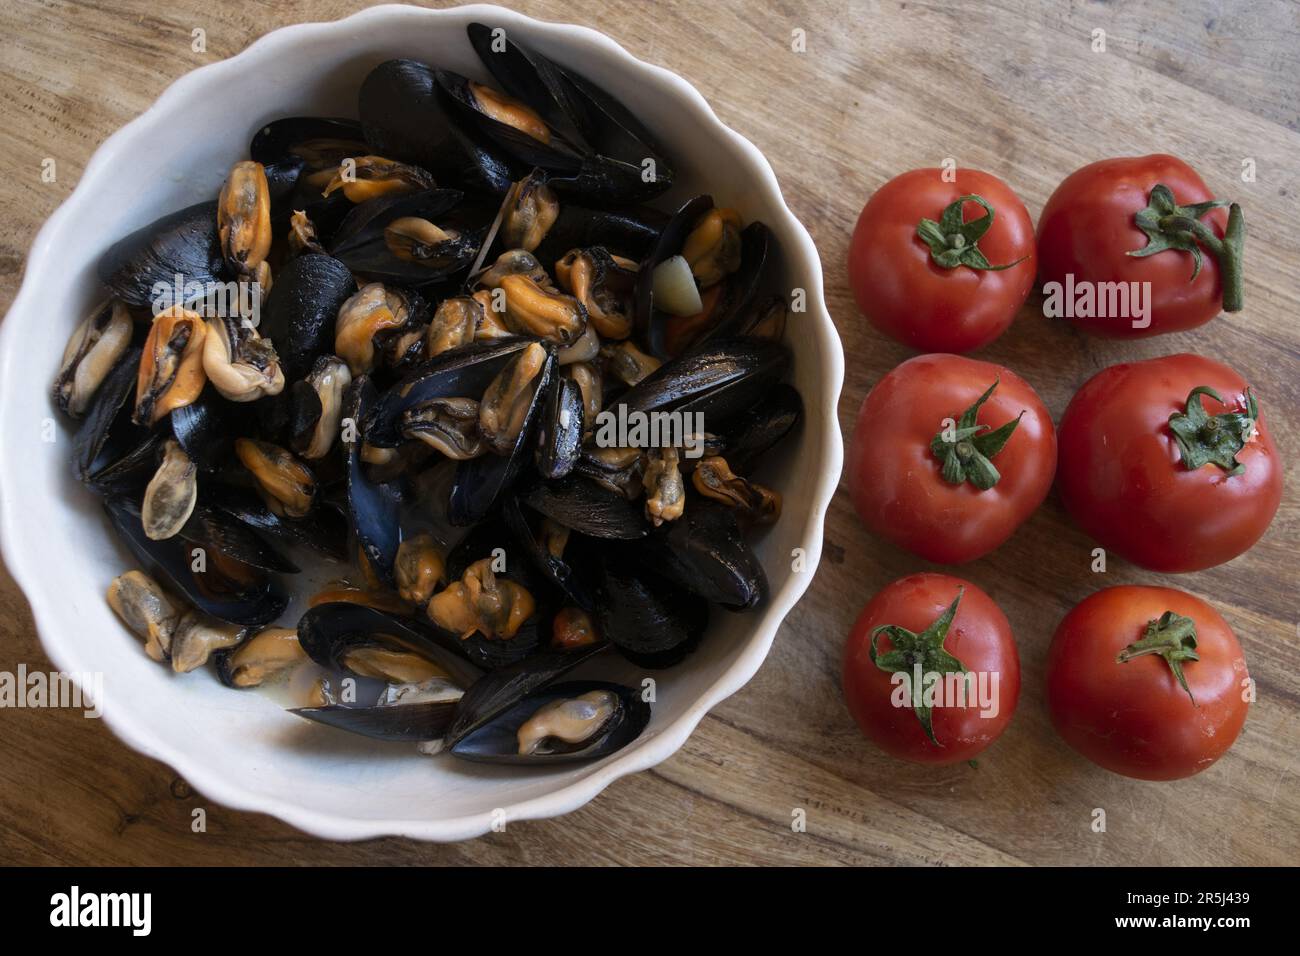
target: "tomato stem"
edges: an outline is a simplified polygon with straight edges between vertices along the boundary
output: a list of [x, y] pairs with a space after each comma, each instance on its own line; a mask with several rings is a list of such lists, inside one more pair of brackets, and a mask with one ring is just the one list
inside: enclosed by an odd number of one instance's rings
[[1257, 402], [1248, 388], [1245, 393], [1246, 406], [1244, 410], [1227, 412], [1214, 416], [1208, 415], [1199, 396], [1205, 395], [1222, 404], [1226, 404], [1215, 390], [1208, 386], [1198, 386], [1190, 392], [1183, 412], [1170, 415], [1169, 425], [1179, 449], [1182, 462], [1190, 472], [1210, 462], [1220, 467], [1231, 477], [1245, 472], [1245, 466], [1235, 457], [1254, 436], [1258, 414]]
[[[1147, 207], [1135, 214], [1136, 224], [1149, 240], [1144, 248], [1128, 251], [1128, 256], [1145, 257], [1172, 249], [1191, 253], [1193, 260], [1193, 270], [1189, 281], [1195, 281], [1202, 267], [1202, 245], [1220, 265], [1223, 309], [1228, 312], [1240, 311], [1243, 306], [1243, 264], [1245, 229], [1243, 212], [1238, 204], [1220, 200], [1212, 200], [1183, 207], [1178, 205], [1171, 190], [1163, 184], [1156, 184], [1149, 195]], [[1224, 237], [1217, 236], [1212, 228], [1199, 220], [1211, 210], [1226, 206], [1230, 211]]]
[[[905, 674], [911, 683], [911, 699], [913, 710], [930, 740], [937, 746], [942, 746], [935, 736], [932, 726], [932, 708], [923, 702], [923, 688], [914, 682], [918, 668], [923, 679], [928, 674], [969, 673], [964, 664], [944, 649], [943, 645], [964, 593], [964, 587], [959, 587], [955, 598], [945, 611], [919, 635], [898, 625], [881, 625], [872, 630], [869, 652], [870, 659], [881, 671]], [[878, 641], [882, 633], [890, 639], [891, 649], [883, 653], [878, 652]]]
[[1184, 661], [1198, 661], [1199, 657], [1195, 649], [1197, 644], [1195, 623], [1192, 619], [1177, 615], [1169, 609], [1158, 619], [1152, 619], [1147, 624], [1142, 638], [1126, 646], [1115, 659], [1122, 664], [1138, 657], [1155, 654], [1163, 658], [1194, 705], [1195, 701], [1186, 680], [1182, 665]]
[[[994, 221], [994, 209], [983, 197], [973, 194], [960, 197], [943, 209], [939, 222], [923, 217], [917, 226], [917, 236], [930, 247], [932, 260], [942, 268], [951, 269], [962, 265], [978, 270], [999, 271], [1011, 268], [1023, 261], [1027, 256], [1005, 265], [993, 266], [978, 248], [977, 242], [988, 232]], [[964, 206], [967, 201], [978, 203], [985, 211], [984, 215], [969, 222], [964, 221]]]
[[1000, 382], [996, 380], [951, 426], [943, 428], [931, 441], [931, 452], [941, 464], [943, 479], [953, 485], [969, 481], [980, 491], [988, 490], [998, 483], [1002, 475], [990, 460], [1000, 452], [1017, 427], [1024, 412], [996, 429], [989, 432], [990, 426], [975, 423], [980, 408], [992, 394]]

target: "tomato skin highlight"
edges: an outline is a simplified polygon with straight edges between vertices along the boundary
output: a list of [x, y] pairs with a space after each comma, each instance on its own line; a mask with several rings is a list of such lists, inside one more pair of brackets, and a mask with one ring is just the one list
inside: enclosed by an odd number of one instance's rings
[[[1003, 366], [954, 355], [933, 354], [914, 357], [893, 369], [866, 395], [859, 412], [849, 451], [849, 481], [855, 508], [867, 529], [932, 562], [950, 564], [972, 561], [1001, 545], [1040, 505], [1050, 489], [1057, 461], [1057, 441], [1049, 412], [1029, 384]], [[957, 419], [995, 380], [1000, 383], [978, 414], [977, 422], [995, 428], [1025, 412], [1006, 446], [992, 460], [1002, 476], [995, 486], [982, 492], [968, 483], [949, 484], [929, 446], [947, 418]]]
[[[1248, 707], [1245, 699], [1247, 670], [1244, 654], [1230, 626], [1210, 605], [1188, 593], [1165, 587], [1119, 586], [1098, 591], [1073, 608], [1058, 626], [1049, 649], [1047, 665], [1047, 696], [1052, 722], [1067, 744], [1094, 763], [1118, 774], [1143, 780], [1174, 780], [1201, 772], [1226, 753], [1242, 730]], [[1152, 655], [1117, 663], [1116, 657], [1125, 646], [1140, 638], [1148, 622], [1170, 610], [1195, 621], [1198, 659], [1182, 665], [1194, 704], [1161, 657]]]
[[[1150, 282], [1150, 326], [1136, 329], [1129, 318], [1073, 317], [1065, 318], [1088, 333], [1104, 337], [1135, 338], [1194, 328], [1208, 322], [1222, 311], [1221, 268], [1213, 256], [1204, 252], [1200, 274], [1190, 282], [1195, 260], [1189, 252], [1171, 250], [1144, 257], [1127, 255], [1147, 245], [1147, 237], [1135, 223], [1136, 214], [1148, 206], [1150, 191], [1159, 182], [1169, 187], [1180, 206], [1216, 199], [1193, 169], [1178, 158], [1165, 154], [1107, 159], [1080, 168], [1066, 178], [1050, 196], [1040, 215], [1037, 232], [1039, 277], [1042, 283], [1065, 283], [1067, 274], [1073, 274], [1075, 283]], [[1227, 226], [1228, 211], [1218, 207], [1201, 218], [1221, 239]]]
[[[939, 573], [919, 573], [894, 581], [874, 596], [863, 608], [851, 632], [845, 650], [842, 681], [846, 704], [863, 734], [892, 756], [914, 762], [941, 765], [969, 760], [993, 743], [1012, 719], [1020, 693], [1019, 655], [1006, 616], [986, 593], [967, 581]], [[920, 633], [942, 615], [962, 588], [962, 598], [943, 647], [973, 673], [998, 673], [997, 715], [983, 717], [974, 699], [962, 707], [935, 707], [932, 712], [933, 729], [940, 746], [930, 740], [912, 708], [894, 706], [891, 697], [897, 693], [892, 674], [880, 669], [870, 658], [871, 633], [876, 627], [892, 624]], [[888, 637], [881, 636], [878, 647], [882, 652], [890, 648]]]
[[1059, 428], [1060, 458], [1056, 481], [1063, 504], [1079, 526], [1102, 546], [1143, 567], [1166, 573], [1198, 571], [1229, 561], [1252, 547], [1266, 531], [1279, 506], [1283, 488], [1283, 465], [1269, 433], [1263, 410], [1256, 421], [1257, 436], [1236, 455], [1246, 471], [1233, 477], [1212, 463], [1190, 471], [1184, 466], [1168, 420], [1171, 414], [1182, 411], [1192, 388], [1210, 385], [1227, 405], [1203, 396], [1204, 409], [1212, 415], [1244, 407], [1247, 382], [1229, 367], [1198, 355], [1181, 354], [1105, 368], [1082, 386], [1065, 411]]
[[[849, 251], [848, 272], [858, 308], [877, 329], [902, 343], [923, 352], [968, 352], [992, 342], [1008, 328], [1033, 287], [1036, 267], [1033, 223], [1023, 203], [1010, 187], [996, 177], [978, 170], [956, 169], [954, 182], [943, 182], [943, 170], [936, 168], [909, 171], [882, 185], [865, 204], [855, 227]], [[962, 196], [978, 194], [995, 208], [993, 224], [977, 245], [992, 266], [1023, 262], [1002, 271], [976, 270], [966, 266], [945, 269], [932, 261], [930, 248], [916, 234], [921, 218], [938, 220], [944, 208]], [[978, 204], [967, 202], [964, 211], [968, 221], [984, 214]]]

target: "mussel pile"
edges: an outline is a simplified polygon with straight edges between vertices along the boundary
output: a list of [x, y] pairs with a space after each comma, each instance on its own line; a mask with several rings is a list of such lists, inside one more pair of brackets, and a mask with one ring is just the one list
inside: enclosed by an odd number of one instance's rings
[[106, 296], [72, 335], [53, 386], [56, 405], [78, 424], [72, 459], [77, 478], [101, 497], [111, 525], [139, 564], [111, 582], [107, 601], [155, 659], [183, 673], [209, 665], [228, 687], [293, 686], [294, 713], [329, 726], [474, 760], [520, 763], [598, 758], [634, 740], [650, 719], [642, 688], [564, 676], [610, 649], [644, 670], [680, 663], [701, 641], [713, 606], [740, 612], [763, 603], [768, 583], [750, 540], [780, 516], [781, 496], [751, 478], [764, 456], [797, 426], [803, 412], [782, 341], [788, 306], [770, 279], [777, 250], [768, 228], [700, 195], [667, 212], [654, 205], [674, 184], [670, 160], [623, 105], [578, 73], [480, 23], [468, 29], [491, 84], [406, 59], [378, 64], [359, 88], [358, 120], [292, 116], [262, 127], [216, 197], [163, 217], [115, 243], [98, 263]]

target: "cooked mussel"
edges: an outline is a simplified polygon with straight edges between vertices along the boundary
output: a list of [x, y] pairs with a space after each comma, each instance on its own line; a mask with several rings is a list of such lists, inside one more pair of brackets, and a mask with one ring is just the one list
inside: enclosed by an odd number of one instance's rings
[[413, 60], [395, 59], [380, 64], [367, 75], [360, 88], [358, 99], [359, 113], [366, 140], [374, 151], [420, 165], [442, 182], [478, 191], [501, 194], [508, 189], [513, 178], [509, 166], [485, 139], [452, 115], [453, 108], [439, 88], [431, 67]]
[[138, 373], [134, 417], [137, 424], [152, 426], [175, 409], [189, 404], [198, 398], [207, 380], [204, 364], [204, 342], [209, 328], [199, 314], [176, 305], [155, 316], [146, 339]]
[[171, 653], [172, 641], [181, 613], [159, 584], [143, 572], [133, 570], [120, 575], [111, 582], [107, 592], [107, 600], [113, 610], [134, 633], [145, 639], [145, 650], [149, 657], [160, 662], [167, 660]]
[[228, 554], [229, 540], [244, 542], [235, 525], [216, 517], [210, 522], [187, 522], [187, 530], [163, 541], [153, 541], [144, 532], [140, 509], [134, 502], [124, 498], [108, 498], [105, 507], [117, 531], [139, 561], [153, 569], [170, 588], [201, 610], [223, 621], [246, 625], [264, 625], [280, 616], [289, 599], [278, 581], [265, 571]]
[[635, 740], [650, 721], [650, 707], [634, 689], [607, 682], [582, 681], [556, 684], [524, 697], [512, 707], [460, 738], [449, 750], [454, 756], [479, 762], [513, 764], [577, 762], [608, 756]]
[[471, 686], [483, 673], [463, 655], [455, 639], [415, 621], [350, 601], [314, 605], [298, 621], [298, 638], [305, 653], [318, 664], [331, 670], [348, 672], [360, 677], [387, 679], [396, 675], [407, 676], [415, 673], [412, 668], [417, 659], [423, 667], [419, 681], [434, 676], [446, 677], [462, 687]]
[[125, 354], [130, 345], [134, 326], [124, 302], [110, 300], [97, 306], [78, 326], [66, 346], [60, 370], [54, 384], [54, 397], [61, 410], [75, 418], [82, 418], [98, 389]]
[[[484, 65], [505, 90], [506, 96], [468, 81], [460, 83], [440, 75], [444, 87], [464, 105], [471, 98], [479, 103], [470, 107], [489, 120], [482, 124], [489, 135], [523, 162], [558, 172], [556, 187], [607, 201], [640, 201], [659, 195], [672, 185], [673, 172], [649, 130], [618, 100], [579, 73], [560, 66], [535, 50], [480, 22], [467, 26], [469, 38]], [[551, 148], [535, 148], [529, 140]]]

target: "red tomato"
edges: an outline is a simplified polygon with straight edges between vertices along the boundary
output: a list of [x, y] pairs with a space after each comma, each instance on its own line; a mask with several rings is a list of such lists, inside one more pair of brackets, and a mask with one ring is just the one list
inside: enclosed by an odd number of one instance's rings
[[[1250, 405], [1258, 405], [1245, 380], [1227, 366], [1197, 355], [1181, 354], [1109, 367], [1088, 380], [1071, 401], [1061, 421], [1058, 486], [1063, 503], [1078, 524], [1104, 547], [1143, 567], [1162, 572], [1189, 572], [1220, 565], [1247, 550], [1265, 533], [1280, 503], [1284, 470], [1262, 415], [1250, 416]], [[1222, 444], [1216, 459], [1197, 465], [1205, 438]], [[1201, 393], [1190, 398], [1194, 419], [1185, 420], [1190, 394], [1199, 387], [1212, 388], [1222, 401]], [[1185, 455], [1176, 427], [1197, 446]]]
[[1138, 226], [1137, 215], [1152, 205], [1153, 188], [1162, 183], [1180, 208], [1206, 202], [1214, 198], [1202, 180], [1188, 165], [1173, 156], [1160, 154], [1104, 160], [1081, 168], [1067, 177], [1050, 197], [1038, 222], [1039, 273], [1048, 302], [1052, 301], [1049, 283], [1059, 283], [1063, 290], [1085, 283], [1095, 291], [1100, 283], [1149, 283], [1149, 313], [1146, 319], [1136, 318], [1132, 306], [1124, 316], [1066, 317], [1090, 333], [1111, 337], [1139, 337], [1198, 327], [1213, 318], [1225, 307], [1231, 312], [1240, 307], [1240, 248], [1223, 254], [1233, 260], [1229, 285], [1239, 301], [1225, 304], [1224, 265], [1205, 243], [1221, 241], [1228, 229], [1229, 213], [1220, 207], [1195, 216], [1210, 239], [1193, 243], [1200, 251], [1203, 265], [1193, 280], [1195, 261], [1191, 250], [1176, 247], [1145, 255], [1129, 254], [1147, 248], [1150, 237]]
[[[897, 580], [880, 591], [862, 610], [848, 639], [843, 666], [843, 688], [847, 704], [862, 733], [894, 757], [925, 763], [947, 764], [970, 759], [995, 741], [1010, 722], [1018, 700], [1020, 680], [1018, 653], [1006, 617], [988, 595], [970, 582], [938, 573], [920, 573]], [[941, 685], [936, 675], [934, 697], [926, 698], [926, 674], [952, 676]], [[912, 707], [912, 692], [921, 687], [921, 708]], [[923, 676], [918, 686], [915, 678], [918, 665]], [[957, 694], [959, 682], [964, 688], [964, 699]], [[958, 677], [964, 670], [969, 676], [963, 683]], [[928, 712], [930, 734], [924, 724]]]
[[[1036, 262], [1032, 221], [1022, 202], [1003, 181], [977, 170], [956, 169], [954, 182], [944, 182], [941, 169], [919, 169], [900, 175], [877, 190], [861, 212], [851, 241], [848, 266], [850, 281], [859, 309], [880, 331], [913, 348], [928, 352], [967, 352], [992, 342], [1008, 328], [1033, 286]], [[929, 220], [933, 247], [917, 232], [923, 220]], [[958, 207], [956, 200], [974, 196], [989, 204], [991, 213], [971, 198]], [[979, 224], [990, 213], [992, 224]]]
[[1164, 587], [1115, 586], [1095, 593], [1073, 608], [1058, 627], [1049, 650], [1047, 685], [1049, 710], [1057, 731], [1072, 748], [1107, 770], [1139, 779], [1168, 780], [1190, 776], [1205, 769], [1230, 748], [1240, 732], [1247, 714], [1248, 674], [1242, 650], [1231, 628], [1212, 607], [1191, 594]]
[[[865, 398], [858, 415], [849, 455], [850, 486], [857, 512], [868, 529], [926, 559], [941, 563], [961, 563], [977, 558], [1001, 545], [1045, 498], [1056, 466], [1056, 438], [1049, 413], [1030, 385], [1005, 367], [953, 355], [920, 355], [901, 364], [882, 379]], [[964, 413], [978, 430], [945, 427], [945, 421], [962, 427]], [[992, 388], [992, 395], [970, 415], [983, 393]], [[1009, 428], [1015, 428], [1000, 449], [996, 447]], [[981, 490], [993, 476], [996, 482]]]

